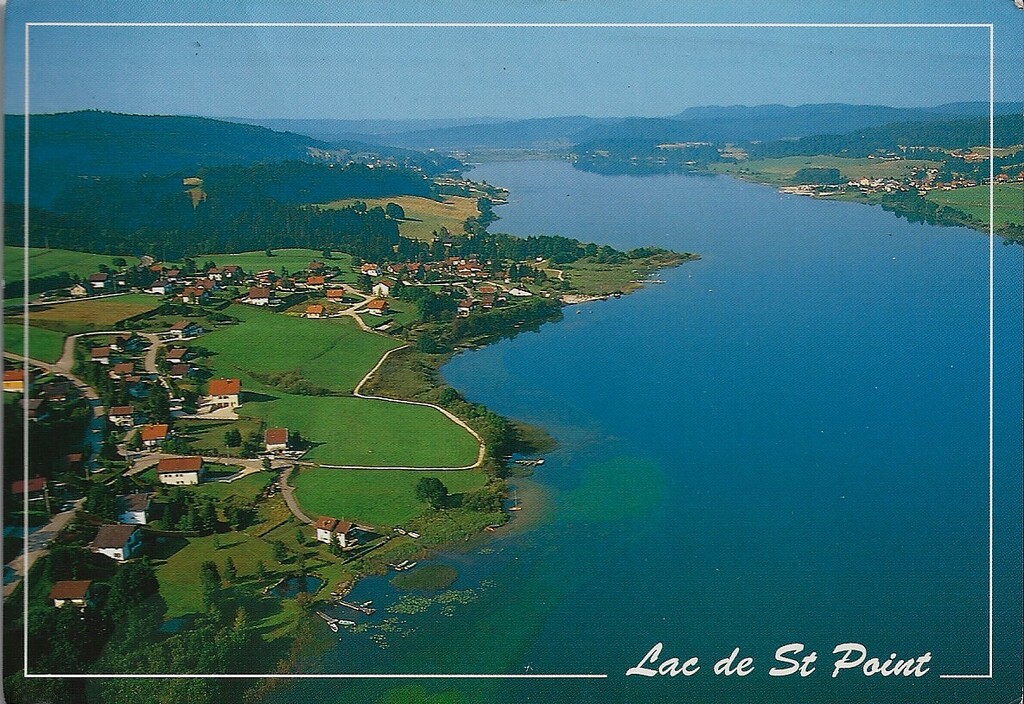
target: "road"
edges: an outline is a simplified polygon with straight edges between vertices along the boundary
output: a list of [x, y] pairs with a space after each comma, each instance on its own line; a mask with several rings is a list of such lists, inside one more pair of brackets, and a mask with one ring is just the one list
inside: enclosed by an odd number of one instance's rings
[[294, 488], [287, 482], [295, 468], [294, 465], [280, 474], [277, 480], [279, 486], [283, 497], [289, 509], [297, 519], [307, 524], [313, 524], [314, 520], [309, 517], [302, 511], [294, 497]]
[[6, 566], [4, 576], [4, 599], [8, 597], [22, 580], [24, 576], [36, 561], [47, 553], [50, 541], [62, 530], [67, 526], [85, 499], [77, 500], [72, 509], [56, 514], [47, 525], [30, 534], [28, 540], [28, 552], [13, 559]]

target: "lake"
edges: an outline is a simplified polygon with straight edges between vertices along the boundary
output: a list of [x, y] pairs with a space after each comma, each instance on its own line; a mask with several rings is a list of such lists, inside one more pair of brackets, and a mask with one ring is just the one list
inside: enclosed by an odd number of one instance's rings
[[[318, 662], [324, 672], [607, 674], [607, 679], [301, 682], [276, 692], [277, 701], [315, 701], [654, 702], [1010, 702], [1019, 699], [1021, 675], [1021, 247], [995, 243], [995, 677], [964, 680], [939, 679], [939, 675], [986, 673], [988, 666], [988, 240], [975, 231], [908, 223], [878, 208], [792, 196], [724, 177], [595, 175], [554, 160], [484, 164], [469, 174], [512, 191], [491, 229], [521, 235], [560, 234], [623, 248], [652, 245], [699, 253], [703, 259], [658, 274], [666, 282], [618, 299], [565, 308], [565, 320], [453, 359], [442, 371], [451, 385], [499, 413], [546, 427], [560, 444], [520, 493], [525, 504], [544, 501], [543, 515], [531, 529], [438, 559], [458, 569], [460, 578], [441, 601], [404, 600], [397, 615], [386, 610], [401, 597], [380, 577], [360, 582], [351, 599], [374, 599], [388, 625], [368, 635], [347, 636]], [[869, 656], [909, 658], [932, 653], [925, 678], [871, 677], [852, 669], [832, 678], [833, 647], [848, 642], [864, 644]], [[665, 643], [664, 657], [699, 658], [700, 669], [694, 677], [624, 677], [656, 642]], [[811, 676], [770, 677], [776, 649], [792, 642], [819, 653]], [[714, 675], [713, 664], [737, 648], [754, 662], [749, 676]]]

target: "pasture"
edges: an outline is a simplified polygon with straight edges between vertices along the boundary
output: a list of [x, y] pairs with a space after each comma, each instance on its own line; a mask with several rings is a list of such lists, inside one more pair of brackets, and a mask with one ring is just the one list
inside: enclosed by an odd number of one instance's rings
[[[56, 362], [62, 354], [65, 337], [62, 333], [42, 328], [31, 327], [29, 331], [29, 353], [31, 358], [45, 362]], [[10, 323], [3, 326], [4, 346], [4, 351], [20, 355], [23, 354], [23, 325]]]
[[279, 397], [271, 401], [245, 403], [239, 414], [264, 418], [270, 427], [281, 426], [300, 431], [304, 439], [315, 443], [303, 459], [319, 463], [337, 465], [422, 467], [459, 467], [472, 465], [477, 459], [478, 445], [474, 437], [434, 408], [343, 396], [320, 397], [274, 394]]
[[478, 489], [486, 484], [487, 476], [479, 471], [439, 472], [435, 473], [386, 470], [345, 470], [314, 468], [302, 468], [292, 479], [297, 499], [305, 510], [313, 514], [358, 521], [379, 527], [399, 525], [422, 515], [429, 507], [415, 497], [415, 485], [422, 477], [436, 477], [448, 488], [449, 494], [460, 494]]
[[843, 179], [849, 180], [864, 178], [905, 178], [922, 169], [937, 168], [942, 164], [937, 161], [910, 159], [906, 160], [886, 161], [878, 159], [821, 156], [799, 156], [754, 160], [746, 160], [735, 163], [717, 163], [710, 166], [711, 170], [774, 185], [789, 185], [798, 170], [805, 168], [837, 168]]
[[226, 313], [241, 320], [240, 324], [221, 328], [203, 336], [197, 343], [214, 354], [207, 360], [215, 376], [243, 379], [243, 388], [250, 391], [277, 392], [254, 378], [251, 373], [272, 373], [298, 370], [302, 376], [317, 386], [336, 392], [350, 393], [358, 382], [377, 362], [384, 352], [400, 344], [396, 341], [385, 337], [364, 332], [349, 318], [314, 320], [283, 315], [253, 307], [239, 304], [230, 306]]
[[440, 201], [418, 196], [405, 195], [385, 198], [357, 199], [347, 199], [335, 201], [322, 206], [326, 208], [339, 209], [350, 206], [360, 199], [369, 208], [379, 207], [383, 208], [389, 203], [395, 203], [403, 208], [405, 218], [398, 221], [400, 235], [407, 238], [430, 242], [434, 231], [444, 227], [454, 234], [462, 234], [465, 219], [479, 216], [476, 198], [461, 196], [446, 196]]
[[293, 248], [283, 248], [281, 249], [272, 249], [272, 256], [267, 257], [265, 251], [255, 251], [233, 254], [221, 254], [199, 255], [195, 257], [198, 265], [211, 260], [218, 266], [238, 265], [245, 271], [250, 273], [269, 269], [279, 273], [283, 268], [290, 273], [305, 270], [312, 260], [323, 261], [326, 265], [338, 267], [343, 271], [337, 280], [353, 284], [356, 280], [356, 276], [352, 270], [352, 259], [350, 255], [337, 252], [332, 253], [332, 259], [324, 259], [320, 250]]
[[[989, 187], [985, 185], [947, 191], [931, 190], [925, 198], [938, 204], [951, 206], [963, 211], [979, 222], [987, 224], [989, 217]], [[1016, 183], [996, 184], [994, 188], [994, 222], [996, 226], [1007, 224], [1024, 225], [1024, 184]]]
[[[29, 247], [29, 268], [30, 280], [65, 272], [84, 278], [98, 271], [101, 264], [114, 269], [113, 261], [119, 255], [103, 255], [60, 249], [52, 249]], [[8, 246], [4, 245], [4, 279], [8, 284], [23, 280], [24, 263], [23, 265], [24, 248], [17, 246]], [[122, 256], [129, 265], [138, 264], [138, 257]]]
[[[152, 310], [159, 306], [161, 302], [157, 297], [140, 294], [126, 294], [117, 296], [49, 305], [35, 305], [29, 309], [29, 322], [34, 326], [69, 334], [98, 330], [110, 329], [115, 323]], [[11, 322], [19, 322], [21, 317], [11, 317]]]

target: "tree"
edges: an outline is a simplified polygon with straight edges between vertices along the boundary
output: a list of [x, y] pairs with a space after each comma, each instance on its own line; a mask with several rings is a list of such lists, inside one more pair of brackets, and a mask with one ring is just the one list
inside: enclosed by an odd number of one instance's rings
[[280, 540], [275, 540], [272, 544], [272, 555], [274, 559], [280, 563], [282, 563], [287, 559], [288, 553], [285, 544]]
[[159, 586], [154, 570], [147, 557], [143, 557], [141, 561], [126, 563], [119, 568], [112, 579], [110, 585], [110, 590], [107, 602], [107, 609], [111, 616], [122, 615], [124, 611], [140, 603], [153, 594], [157, 593]]
[[242, 437], [240, 431], [236, 428], [230, 428], [224, 435], [224, 442], [227, 447], [239, 447], [242, 443]]
[[225, 563], [224, 575], [227, 582], [230, 583], [234, 583], [237, 578], [237, 570], [232, 558], [228, 556]]
[[116, 267], [122, 267], [126, 266], [127, 262], [124, 258], [120, 257], [112, 259], [112, 264]]
[[404, 210], [399, 204], [392, 202], [386, 203], [385, 209], [386, 215], [393, 220], [398, 220], [405, 218]]
[[255, 566], [254, 572], [257, 580], [261, 582], [265, 580], [267, 576], [266, 568], [264, 563], [262, 560], [258, 560]]
[[306, 545], [306, 537], [302, 529], [300, 528], [296, 530], [295, 538], [297, 544], [300, 548]]
[[208, 611], [213, 609], [218, 604], [222, 583], [220, 574], [216, 564], [212, 561], [207, 560], [202, 563], [200, 569], [200, 577], [202, 586], [203, 600], [204, 606]]
[[418, 500], [426, 502], [436, 509], [442, 508], [444, 506], [448, 496], [448, 491], [446, 486], [438, 479], [434, 477], [423, 477], [417, 483], [415, 487], [415, 495]]
[[147, 399], [147, 415], [151, 423], [167, 423], [170, 419], [170, 408], [169, 395], [162, 385], [157, 384], [151, 388]]
[[365, 274], [360, 274], [357, 279], [356, 287], [363, 293], [369, 293], [372, 291], [373, 283], [369, 275]]
[[332, 251], [330, 247], [325, 247], [321, 253], [324, 259], [328, 260], [332, 258]]

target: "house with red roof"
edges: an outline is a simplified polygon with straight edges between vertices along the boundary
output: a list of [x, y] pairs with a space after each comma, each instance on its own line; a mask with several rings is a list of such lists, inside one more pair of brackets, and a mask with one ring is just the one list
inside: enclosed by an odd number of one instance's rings
[[108, 365], [110, 364], [110, 360], [111, 348], [108, 346], [91, 347], [90, 356], [92, 362]]
[[272, 292], [269, 287], [251, 287], [246, 298], [242, 301], [251, 305], [264, 306], [269, 305]]
[[288, 428], [278, 427], [276, 428], [270, 428], [265, 431], [265, 448], [269, 452], [284, 450], [288, 450]]
[[156, 472], [158, 480], [163, 484], [174, 485], [195, 485], [201, 483], [205, 475], [205, 468], [202, 457], [198, 456], [178, 457], [160, 459], [157, 465]]
[[214, 379], [209, 382], [208, 393], [206, 397], [207, 402], [216, 406], [234, 408], [240, 405], [240, 379]]
[[24, 393], [25, 389], [25, 373], [23, 368], [4, 370], [3, 385], [3, 392]]
[[314, 304], [306, 307], [305, 314], [306, 318], [318, 319], [324, 317], [324, 306], [319, 304]]
[[62, 580], [54, 583], [48, 597], [54, 607], [61, 608], [67, 605], [79, 608], [93, 607], [92, 580]]
[[147, 424], [142, 426], [140, 433], [140, 438], [145, 448], [150, 449], [160, 446], [167, 438], [169, 433], [169, 425], [165, 424]]
[[366, 309], [371, 315], [380, 316], [389, 311], [389, 306], [386, 300], [377, 298], [372, 300], [367, 304]]
[[130, 559], [142, 548], [142, 532], [133, 525], [101, 525], [89, 547], [92, 552], [98, 553], [120, 562]]
[[111, 407], [108, 413], [108, 420], [113, 424], [120, 427], [126, 427], [130, 428], [135, 426], [134, 406], [128, 405], [126, 406], [117, 406]]
[[357, 541], [351, 534], [354, 526], [351, 522], [324, 516], [319, 519], [315, 525], [316, 534], [315, 536], [317, 541], [329, 544], [335, 542], [342, 548], [346, 548], [354, 545]]

